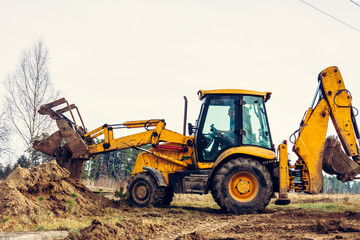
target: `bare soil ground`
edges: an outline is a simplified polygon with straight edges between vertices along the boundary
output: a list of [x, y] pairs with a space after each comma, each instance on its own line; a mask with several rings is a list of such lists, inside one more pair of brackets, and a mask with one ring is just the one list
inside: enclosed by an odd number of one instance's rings
[[223, 214], [218, 210], [211, 208], [178, 207], [174, 206], [167, 208], [147, 208], [143, 209], [135, 208], [124, 208], [121, 212], [123, 220], [115, 223], [105, 223], [95, 219], [90, 226], [79, 231], [81, 235], [80, 239], [190, 239], [194, 240], [207, 239], [360, 239], [360, 213], [355, 211], [339, 212], [326, 212], [318, 210], [313, 210], [282, 208], [268, 209], [263, 213], [248, 215], [235, 215]]
[[[197, 195], [176, 195], [172, 204], [165, 208], [143, 208], [129, 207], [126, 202], [107, 200], [102, 196], [91, 193], [81, 182], [70, 179], [67, 171], [58, 166], [55, 161], [29, 170], [19, 168], [15, 171], [4, 181], [0, 183], [0, 231], [15, 231], [20, 225], [24, 229], [36, 229], [41, 223], [45, 230], [70, 230], [69, 239], [189, 239], [193, 240], [212, 239], [360, 239], [360, 197], [352, 195], [320, 195], [316, 196], [302, 195], [292, 195], [296, 204], [291, 207], [279, 207], [272, 204], [262, 213], [247, 215], [235, 215], [222, 213], [210, 195], [201, 196]], [[321, 208], [326, 210], [311, 209], [312, 205], [317, 206], [321, 204], [328, 204]], [[64, 227], [64, 221], [72, 224]], [[52, 226], [45, 223], [55, 222]], [[346, 209], [337, 206], [347, 206]], [[77, 228], [74, 222], [79, 222]], [[306, 208], [301, 205], [306, 204]]]

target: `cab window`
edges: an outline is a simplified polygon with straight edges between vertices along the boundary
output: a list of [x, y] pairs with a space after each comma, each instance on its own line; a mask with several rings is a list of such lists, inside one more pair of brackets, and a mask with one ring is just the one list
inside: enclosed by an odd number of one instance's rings
[[236, 120], [235, 111], [235, 101], [234, 97], [228, 96], [220, 98], [213, 98], [210, 100], [207, 108], [206, 117], [201, 130], [200, 131], [199, 142], [203, 143], [202, 144], [202, 157], [204, 161], [211, 161], [215, 160], [219, 153], [228, 147], [236, 145], [235, 124]]
[[243, 96], [243, 100], [245, 104], [242, 107], [243, 120], [242, 125], [243, 134], [242, 135], [242, 145], [254, 145], [271, 149], [271, 143], [268, 124], [265, 110], [264, 101], [262, 97], [252, 96]]

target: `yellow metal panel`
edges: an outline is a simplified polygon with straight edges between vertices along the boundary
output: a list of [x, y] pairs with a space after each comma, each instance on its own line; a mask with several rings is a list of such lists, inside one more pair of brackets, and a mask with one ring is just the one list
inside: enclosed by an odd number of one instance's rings
[[222, 153], [218, 158], [215, 163], [215, 166], [225, 159], [229, 156], [235, 154], [240, 154], [247, 155], [251, 157], [252, 156], [268, 160], [276, 160], [276, 156], [275, 152], [264, 148], [253, 146], [240, 146], [242, 147], [237, 147], [231, 148]]
[[271, 96], [271, 92], [262, 92], [249, 90], [239, 89], [218, 89], [216, 90], [200, 90], [198, 93], [199, 99], [202, 100], [206, 95], [211, 94], [235, 94], [252, 95], [260, 96], [264, 97], [264, 99]]
[[197, 164], [199, 169], [212, 169], [214, 165], [214, 161], [213, 163], [204, 163], [198, 162]]
[[222, 153], [219, 157], [217, 161], [218, 161], [225, 158], [230, 155], [237, 153], [246, 155], [253, 156], [269, 160], [274, 160], [276, 159], [276, 155], [274, 151], [267, 149], [259, 147], [253, 146], [240, 146], [242, 147], [237, 147], [231, 148]]
[[351, 116], [351, 97], [346, 90], [342, 77], [338, 68], [336, 67], [329, 67], [320, 73], [323, 87], [325, 93], [331, 110], [330, 115], [341, 142], [347, 155], [352, 156], [358, 155], [358, 151], [356, 145], [356, 139], [355, 134], [352, 123]]
[[308, 111], [303, 125], [300, 131], [299, 136], [296, 141], [294, 145], [294, 152], [298, 155], [299, 159], [304, 161], [306, 165], [308, 173], [308, 183], [305, 191], [310, 193], [315, 194], [319, 193], [322, 188], [323, 181], [322, 170], [322, 150], [326, 135], [329, 118], [329, 112], [330, 110], [326, 101], [323, 98], [318, 104], [313, 111]]
[[[175, 159], [179, 162], [183, 163], [181, 166], [177, 163], [155, 156], [150, 153], [144, 152], [138, 155], [132, 174], [132, 176], [140, 172], [144, 172], [143, 167], [148, 166], [146, 167], [151, 167], [155, 168], [161, 172], [165, 178], [168, 184], [168, 174], [180, 171], [184, 171], [186, 169], [186, 165], [191, 164], [191, 160], [190, 156], [192, 155], [192, 149], [188, 147], [188, 152], [184, 152], [178, 151], [168, 150], [153, 148], [149, 149], [149, 151], [159, 154], [167, 156], [173, 159]], [[166, 144], [164, 145], [171, 146], [180, 146], [173, 143]], [[190, 158], [185, 158], [183, 161], [183, 156], [187, 156]]]
[[139, 146], [151, 143], [152, 131], [146, 131], [148, 132], [144, 132], [127, 136], [115, 139], [110, 140], [110, 146], [108, 149], [104, 149], [103, 145], [102, 143], [89, 146], [89, 152], [92, 154], [100, 153], [105, 151], [107, 150], [109, 151], [125, 149], [134, 146]]
[[279, 167], [280, 179], [279, 194], [279, 198], [287, 198], [288, 196], [287, 191], [288, 193], [289, 185], [289, 176], [288, 157], [287, 144], [285, 143], [283, 143], [279, 145]]
[[185, 145], [188, 145], [188, 142], [192, 144], [189, 145], [192, 145], [193, 141], [193, 137], [188, 137], [176, 132], [166, 129], [164, 129], [161, 133], [159, 139], [159, 141], [166, 141], [178, 143]]

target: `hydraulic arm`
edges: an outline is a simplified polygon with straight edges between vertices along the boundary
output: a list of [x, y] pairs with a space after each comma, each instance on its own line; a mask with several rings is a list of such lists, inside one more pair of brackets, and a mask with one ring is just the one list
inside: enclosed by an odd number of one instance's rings
[[[90, 132], [86, 132], [80, 113], [74, 104], [71, 105], [63, 98], [42, 106], [38, 113], [49, 115], [52, 119], [56, 120], [59, 130], [46, 139], [39, 141], [34, 144], [34, 148], [48, 155], [56, 157], [60, 165], [67, 168], [72, 174], [72, 177], [79, 179], [84, 160], [88, 160], [101, 153], [129, 148], [139, 148], [143, 145], [151, 144], [154, 147], [152, 151], [146, 149], [146, 152], [179, 166], [186, 167], [188, 164], [170, 155], [164, 154], [164, 150], [188, 153], [193, 152], [190, 149], [193, 143], [193, 139], [170, 130], [165, 129], [166, 124], [164, 120], [160, 119], [137, 121], [130, 121], [120, 124], [116, 124], [110, 125], [106, 124]], [[120, 128], [145, 128], [146, 131], [118, 138], [114, 138], [114, 129]], [[80, 120], [83, 126], [78, 126], [72, 110], [76, 108]], [[104, 141], [96, 144], [95, 138], [103, 135]], [[62, 114], [69, 111], [72, 119], [69, 119]], [[58, 106], [65, 104], [65, 107], [57, 110], [52, 109]], [[172, 145], [166, 144], [159, 144], [163, 142], [172, 143]]]
[[[280, 156], [280, 196], [283, 195], [283, 199], [287, 198], [287, 190], [303, 191], [308, 193], [315, 194], [319, 193], [322, 189], [323, 185], [323, 179], [322, 170], [330, 174], [336, 174], [339, 180], [348, 181], [353, 180], [360, 171], [359, 151], [357, 141], [359, 141], [359, 134], [357, 125], [355, 119], [354, 109], [351, 103], [352, 98], [349, 91], [345, 87], [341, 74], [337, 67], [329, 67], [320, 73], [318, 79], [319, 82], [314, 99], [311, 106], [307, 111], [300, 125], [298, 132], [298, 136], [294, 142], [293, 151], [299, 157], [294, 166], [290, 166], [290, 176], [289, 176], [287, 166], [288, 159], [286, 150], [287, 146], [285, 142], [279, 146]], [[341, 147], [336, 145], [337, 140], [333, 137], [325, 140], [330, 116], [345, 153], [342, 153]], [[295, 175], [300, 178], [300, 181], [296, 181]], [[289, 177], [281, 179], [285, 176]]]

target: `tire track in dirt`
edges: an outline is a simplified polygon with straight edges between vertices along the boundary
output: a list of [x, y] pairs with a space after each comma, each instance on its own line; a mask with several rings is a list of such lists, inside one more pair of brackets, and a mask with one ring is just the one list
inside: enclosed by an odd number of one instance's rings
[[168, 234], [159, 238], [155, 238], [158, 240], [179, 239], [180, 239], [184, 236], [194, 233], [200, 233], [198, 232], [205, 233], [210, 233], [218, 230], [230, 225], [229, 222], [230, 217], [220, 218], [206, 219], [204, 223], [204, 221], [197, 221], [193, 224], [197, 224], [194, 226], [187, 226], [184, 228]]

